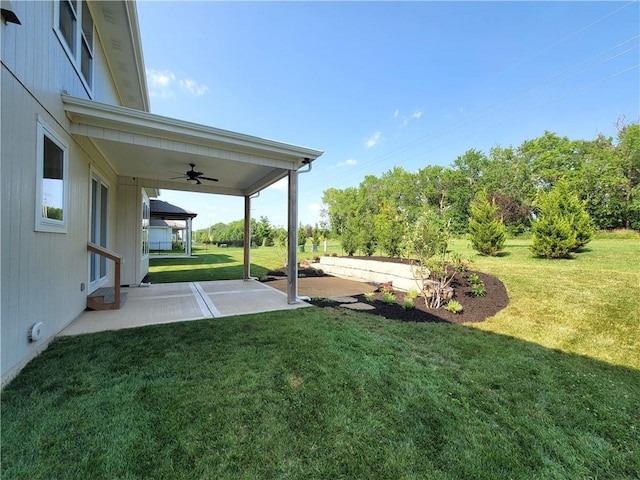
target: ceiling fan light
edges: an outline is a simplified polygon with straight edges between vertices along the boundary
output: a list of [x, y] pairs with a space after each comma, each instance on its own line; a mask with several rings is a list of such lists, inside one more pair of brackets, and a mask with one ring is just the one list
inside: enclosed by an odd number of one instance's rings
[[188, 181], [186, 182], [192, 184], [196, 184], [198, 183], [197, 179], [193, 178], [189, 178], [185, 181]]

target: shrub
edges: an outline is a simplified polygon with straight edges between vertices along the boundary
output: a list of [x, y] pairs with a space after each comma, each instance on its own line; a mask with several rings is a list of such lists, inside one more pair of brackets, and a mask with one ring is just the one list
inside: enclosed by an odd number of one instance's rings
[[405, 297], [401, 303], [401, 307], [406, 310], [409, 309], [414, 308], [414, 301], [412, 298], [405, 296]]
[[503, 249], [506, 237], [504, 222], [498, 218], [498, 208], [494, 201], [490, 203], [485, 193], [481, 193], [474, 202], [470, 205], [471, 215], [469, 219], [469, 232], [473, 248], [483, 254], [491, 256], [495, 255]]
[[454, 300], [450, 300], [445, 307], [445, 309], [455, 314], [461, 313], [463, 311], [463, 307], [458, 301]]
[[486, 295], [486, 291], [484, 283], [478, 276], [477, 274], [470, 274], [467, 278], [472, 288], [471, 294], [476, 297]]
[[406, 297], [406, 298], [415, 299], [419, 296], [419, 292], [418, 291], [414, 289], [411, 289], [407, 292]]
[[374, 301], [375, 297], [375, 292], [371, 291], [372, 292], [368, 292], [364, 293], [364, 296], [367, 301], [370, 302]]
[[483, 282], [480, 282], [480, 283], [472, 285], [472, 290], [471, 292], [474, 297], [485, 296], [486, 294], [486, 290]]
[[474, 285], [478, 284], [482, 282], [478, 276], [477, 274], [470, 274], [467, 278], [470, 284]]
[[396, 299], [396, 297], [393, 291], [384, 290], [382, 293], [382, 297], [381, 300], [385, 303], [392, 304], [390, 303], [395, 303]]

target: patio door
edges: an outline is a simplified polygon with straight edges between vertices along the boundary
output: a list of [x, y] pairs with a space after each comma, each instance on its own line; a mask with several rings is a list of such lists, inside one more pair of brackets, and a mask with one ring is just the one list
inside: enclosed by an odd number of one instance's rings
[[[108, 208], [109, 190], [107, 185], [98, 177], [94, 175], [91, 177], [90, 208], [90, 241], [95, 244], [107, 248], [108, 230]], [[106, 258], [95, 253], [91, 252], [89, 262], [89, 288], [91, 292], [106, 282], [108, 274], [108, 264]]]

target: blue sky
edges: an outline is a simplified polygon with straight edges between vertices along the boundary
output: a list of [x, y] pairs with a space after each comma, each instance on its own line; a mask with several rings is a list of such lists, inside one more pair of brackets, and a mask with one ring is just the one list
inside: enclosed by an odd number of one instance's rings
[[[300, 175], [299, 219], [306, 225], [320, 221], [322, 191], [358, 185], [367, 174], [379, 175], [398, 165], [412, 172], [427, 165], [448, 165], [471, 147], [488, 152], [493, 145], [516, 146], [549, 130], [569, 138], [592, 139], [599, 133], [615, 137], [615, 123], [621, 116], [636, 123], [640, 117], [640, 2], [618, 2], [212, 2], [137, 2], [152, 112], [220, 128], [323, 150], [311, 173]], [[160, 198], [198, 213], [195, 229], [243, 218], [242, 198], [163, 191]], [[286, 184], [270, 187], [252, 202], [252, 217], [267, 216], [272, 224], [286, 226]]]

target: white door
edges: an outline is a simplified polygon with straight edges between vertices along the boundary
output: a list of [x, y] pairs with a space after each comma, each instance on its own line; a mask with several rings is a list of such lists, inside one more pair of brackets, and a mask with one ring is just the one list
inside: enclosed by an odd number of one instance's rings
[[[108, 187], [98, 176], [92, 176], [91, 181], [90, 232], [90, 241], [95, 244], [107, 248], [108, 230], [107, 232], [108, 220], [108, 202], [109, 194]], [[91, 292], [106, 282], [108, 274], [108, 264], [106, 258], [95, 253], [91, 252], [90, 255], [89, 273], [90, 277], [89, 288]]]

